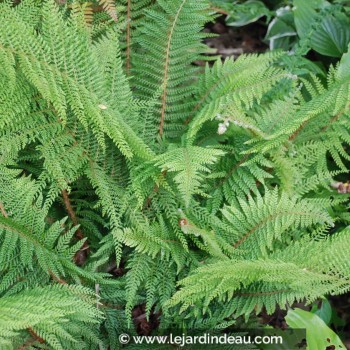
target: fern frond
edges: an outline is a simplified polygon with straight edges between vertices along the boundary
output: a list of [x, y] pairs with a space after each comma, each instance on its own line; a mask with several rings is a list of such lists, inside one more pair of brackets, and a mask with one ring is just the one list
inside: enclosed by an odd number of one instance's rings
[[118, 22], [118, 17], [114, 0], [98, 0], [99, 3], [108, 14], [113, 20], [114, 22]]
[[271, 64], [280, 57], [283, 53], [270, 53], [265, 55], [261, 55], [241, 56], [235, 61], [228, 59], [223, 63], [218, 60], [212, 68], [206, 67], [205, 73], [196, 86], [196, 99], [197, 101], [187, 122], [191, 121], [188, 137], [191, 139], [195, 136], [203, 124], [207, 121], [215, 118], [218, 114], [222, 114], [230, 105], [233, 111], [233, 118], [238, 117], [245, 114], [246, 110], [250, 109], [254, 100], [260, 101], [263, 95], [270, 90], [279, 81], [284, 77], [286, 77], [286, 73], [276, 68]]
[[[83, 33], [72, 17], [70, 22], [64, 21], [57, 7], [49, 0], [44, 3], [42, 10], [43, 19], [42, 28], [42, 34], [35, 33], [35, 28], [22, 20], [15, 9], [6, 4], [1, 4], [1, 19], [4, 23], [3, 29], [0, 33], [0, 47], [14, 57], [18, 58], [20, 69], [28, 82], [32, 84], [47, 102], [53, 106], [56, 113], [63, 125], [66, 124], [68, 114], [72, 113], [85, 129], [90, 128], [102, 148], [105, 148], [105, 136], [110, 137], [126, 156], [131, 157], [132, 152], [122, 132], [124, 128], [120, 126], [119, 122], [123, 123], [117, 110], [111, 110], [105, 100], [106, 94], [106, 88], [104, 84], [103, 75], [99, 71], [99, 63], [95, 55], [88, 35]], [[11, 23], [17, 23], [13, 28], [13, 35], [16, 36], [15, 40], [9, 38], [5, 29]], [[137, 137], [130, 128], [127, 133], [127, 137], [132, 143], [137, 141]]]
[[152, 97], [157, 91], [159, 101], [154, 110], [154, 127], [161, 138], [166, 131], [171, 136], [178, 133], [180, 123], [184, 121], [193, 103], [190, 97], [193, 92], [193, 83], [199, 68], [191, 65], [194, 61], [201, 59], [201, 55], [207, 51], [206, 46], [199, 41], [206, 36], [201, 31], [205, 23], [213, 18], [207, 14], [208, 4], [205, 0], [196, 1], [190, 0], [177, 0], [170, 3], [166, 1], [160, 0], [157, 5], [148, 10], [138, 31], [137, 44], [140, 48], [134, 56], [133, 73], [135, 77], [133, 84], [137, 89], [137, 95], [144, 99]]
[[[15, 295], [0, 298], [0, 308], [1, 312], [0, 323], [0, 343], [3, 347], [6, 343], [20, 346], [19, 341], [21, 338], [23, 344], [34, 336], [34, 345], [41, 343], [45, 343], [53, 349], [63, 350], [68, 348], [81, 349], [85, 348], [89, 341], [97, 347], [101, 342], [98, 334], [94, 329], [95, 325], [101, 322], [102, 318], [102, 313], [95, 308], [96, 300], [94, 293], [87, 289], [80, 286], [67, 286], [57, 285], [43, 288], [39, 287], [27, 290]], [[46, 305], [50, 305], [49, 309]]]
[[235, 248], [244, 250], [246, 258], [257, 258], [267, 256], [269, 251], [273, 251], [275, 241], [287, 239], [283, 236], [290, 230], [303, 229], [314, 225], [327, 223], [332, 224], [332, 219], [324, 208], [320, 208], [307, 200], [298, 200], [294, 198], [289, 198], [284, 192], [280, 196], [277, 189], [271, 192], [267, 189], [263, 197], [258, 193], [255, 200], [250, 197], [247, 201], [239, 200], [239, 207], [223, 207], [222, 212], [226, 229], [231, 233], [231, 241]]
[[[264, 260], [237, 260], [219, 262], [199, 268], [191, 275], [180, 282], [181, 290], [174, 295], [168, 305], [173, 306], [182, 303], [182, 312], [192, 305], [198, 306], [202, 302], [207, 307], [215, 299], [225, 302], [237, 316], [243, 314], [248, 315], [254, 310], [257, 314], [264, 306], [270, 314], [275, 310], [277, 304], [281, 306], [305, 299], [309, 303], [326, 294], [341, 293], [349, 290], [349, 267], [347, 262], [343, 259], [344, 255], [340, 254], [337, 266], [333, 264], [329, 267], [320, 263], [320, 259], [327, 261], [333, 252], [327, 253], [323, 250], [329, 246], [330, 240], [318, 242], [312, 241], [292, 244], [290, 248], [275, 254]], [[344, 232], [331, 240], [337, 245], [343, 244], [349, 233]], [[313, 256], [310, 261], [308, 256]]]
[[224, 152], [220, 150], [211, 149], [207, 148], [204, 152], [203, 148], [192, 146], [191, 147], [179, 148], [169, 151], [157, 157], [155, 165], [161, 168], [162, 171], [166, 171], [168, 173], [176, 172], [174, 179], [178, 186], [180, 193], [181, 193], [185, 203], [188, 207], [192, 195], [196, 193], [202, 193], [200, 190], [200, 185], [203, 178], [203, 173], [209, 172], [209, 168], [205, 165], [210, 165], [217, 161], [218, 157], [222, 156]]

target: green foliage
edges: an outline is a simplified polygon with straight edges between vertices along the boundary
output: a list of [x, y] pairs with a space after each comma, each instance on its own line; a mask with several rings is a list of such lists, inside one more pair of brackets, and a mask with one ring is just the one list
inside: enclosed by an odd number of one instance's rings
[[198, 73], [199, 68], [191, 63], [199, 59], [203, 59], [202, 54], [206, 53], [209, 49], [200, 41], [208, 35], [201, 32], [204, 24], [213, 18], [209, 16], [208, 1], [200, 0], [195, 2], [186, 0], [176, 0], [171, 2], [159, 0], [156, 5], [147, 11], [143, 24], [139, 29], [137, 35], [137, 44], [141, 49], [135, 54], [133, 68], [134, 84], [137, 91], [136, 95], [143, 99], [155, 99], [151, 115], [144, 123], [153, 125], [152, 132], [156, 131], [155, 138], [158, 133], [161, 138], [166, 130], [169, 135], [177, 136], [183, 128], [183, 123], [195, 102], [186, 98], [194, 92], [192, 83]]
[[332, 317], [332, 308], [330, 304], [327, 299], [323, 299], [325, 300], [322, 300], [321, 307], [318, 309], [316, 305], [314, 305], [313, 309], [310, 311], [312, 312], [318, 316], [328, 325], [329, 325]]
[[255, 0], [248, 0], [243, 3], [237, 1], [225, 0], [212, 0], [211, 2], [218, 7], [228, 14], [226, 21], [227, 25], [235, 27], [239, 27], [255, 22], [265, 16], [269, 18], [272, 13], [263, 1]]
[[187, 207], [189, 205], [192, 195], [196, 193], [202, 193], [199, 189], [200, 183], [203, 182], [203, 175], [199, 172], [206, 173], [210, 172], [209, 168], [204, 165], [208, 164], [212, 164], [216, 161], [218, 157], [224, 155], [224, 152], [220, 150], [208, 149], [203, 153], [203, 148], [194, 146], [190, 146], [182, 148], [177, 148], [162, 154], [158, 157], [157, 157], [155, 165], [159, 167], [164, 172], [175, 172], [178, 174], [174, 178], [174, 180], [177, 185]]
[[293, 4], [295, 7], [294, 14], [296, 30], [301, 40], [309, 40], [309, 44], [311, 48], [320, 53], [327, 56], [340, 57], [343, 53], [347, 51], [347, 47], [350, 40], [350, 31], [349, 26], [350, 22], [350, 18], [345, 15], [338, 7], [329, 5], [326, 1], [305, 2], [298, 0], [294, 0]]
[[0, 3], [0, 348], [93, 349], [119, 349], [118, 336], [123, 332], [134, 334], [133, 320], [135, 308], [143, 310], [140, 319], [158, 318], [160, 328], [224, 329], [239, 321], [240, 314], [251, 320], [264, 308], [269, 314], [301, 300], [311, 303], [321, 297], [349, 292], [349, 189], [348, 180], [350, 133], [350, 53], [344, 54], [339, 64], [331, 67], [325, 80], [306, 65], [299, 76], [296, 62], [302, 59], [300, 55], [290, 56], [281, 51], [208, 62], [210, 50], [201, 41], [207, 36], [202, 28], [214, 18], [210, 3], [204, 0], [92, 2], [74, 1], [61, 5], [52, 0], [23, 0], [17, 6], [6, 0]]
[[243, 26], [260, 20], [266, 22], [268, 27], [265, 39], [269, 44], [271, 49], [281, 48], [291, 50], [300, 50], [305, 54], [311, 49], [325, 56], [335, 57], [339, 57], [347, 51], [347, 47], [350, 41], [350, 28], [349, 5], [345, 0], [343, 5], [341, 1], [335, 1], [317, 0], [313, 1], [293, 0], [281, 1], [277, 0], [272, 3], [268, 1], [247, 0], [242, 2], [238, 1], [222, 0], [211, 0], [212, 5], [220, 9], [217, 11], [227, 14], [226, 21], [226, 25], [237, 27]]
[[[0, 335], [0, 340], [3, 348], [10, 348], [14, 338], [19, 346], [18, 340], [27, 338], [22, 329], [28, 328], [33, 338], [27, 346], [33, 346], [43, 342], [43, 338], [50, 347], [57, 349], [66, 349], [67, 347], [77, 349], [86, 349], [89, 344], [94, 347], [99, 347], [100, 341], [96, 328], [101, 319], [101, 312], [94, 306], [98, 301], [92, 292], [85, 288], [78, 286], [69, 286], [54, 285], [56, 286], [38, 287], [26, 290], [14, 295], [2, 296], [0, 303], [1, 316]], [[65, 347], [61, 346], [64, 340]]]
[[294, 328], [302, 328], [306, 329], [308, 349], [321, 349], [329, 347], [327, 346], [332, 346], [340, 348], [345, 348], [344, 344], [341, 341], [337, 335], [326, 325], [322, 319], [315, 314], [299, 309], [289, 310], [286, 318], [288, 325]]

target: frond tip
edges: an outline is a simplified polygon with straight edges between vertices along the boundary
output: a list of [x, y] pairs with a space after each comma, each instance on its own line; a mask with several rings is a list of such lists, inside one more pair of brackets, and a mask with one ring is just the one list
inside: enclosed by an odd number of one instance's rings
[[113, 21], [117, 23], [118, 22], [118, 18], [117, 11], [115, 5], [115, 1], [113, 0], [98, 0], [99, 3], [108, 14], [113, 20]]
[[204, 179], [204, 174], [211, 172], [208, 166], [213, 164], [217, 161], [219, 157], [224, 155], [225, 153], [221, 150], [207, 148], [207, 149], [195, 146], [191, 146], [184, 148], [177, 148], [169, 151], [157, 157], [155, 165], [159, 167], [163, 171], [170, 173], [175, 172], [174, 180], [177, 184], [177, 185], [187, 207], [189, 205], [192, 194], [204, 194], [200, 189], [201, 183]]

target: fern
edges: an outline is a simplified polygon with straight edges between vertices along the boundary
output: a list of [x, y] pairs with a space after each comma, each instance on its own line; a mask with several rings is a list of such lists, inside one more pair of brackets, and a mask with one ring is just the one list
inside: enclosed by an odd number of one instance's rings
[[171, 150], [163, 154], [156, 159], [156, 166], [160, 167], [162, 171], [170, 172], [177, 172], [177, 174], [174, 178], [175, 183], [176, 182], [185, 202], [186, 206], [188, 206], [190, 201], [191, 195], [195, 193], [200, 193], [199, 188], [202, 177], [199, 172], [209, 172], [210, 170], [204, 165], [214, 163], [218, 157], [224, 154], [223, 151], [207, 149], [204, 153], [202, 148], [192, 146], [181, 149], [177, 149]]
[[[311, 302], [317, 299], [319, 295], [343, 293], [349, 290], [349, 270], [343, 254], [338, 256], [336, 266], [329, 261], [330, 254], [338, 254], [328, 248], [330, 243], [335, 247], [345, 243], [346, 230], [330, 240], [298, 242], [290, 245], [285, 251], [277, 251], [265, 259], [247, 260], [234, 260], [227, 262], [219, 262], [197, 269], [194, 274], [181, 281], [182, 289], [175, 294], [168, 305], [174, 305], [182, 302], [182, 311], [186, 310], [191, 304], [201, 308], [203, 304], [207, 307], [216, 298], [225, 303], [237, 316], [243, 314], [248, 315], [253, 312], [259, 313], [264, 306], [270, 314], [274, 311], [277, 305], [282, 305], [306, 298], [307, 302]], [[312, 260], [305, 256], [305, 252], [312, 255]], [[289, 255], [293, 250], [293, 258]]]
[[136, 334], [133, 317], [138, 309], [145, 323], [157, 316], [158, 329], [218, 330], [249, 322], [255, 323], [262, 309], [270, 313], [291, 306], [296, 301], [311, 303], [321, 297], [349, 292], [349, 188], [347, 175], [349, 164], [350, 53], [345, 54], [338, 65], [330, 67], [326, 80], [310, 73], [296, 76], [294, 62], [301, 58], [278, 51], [259, 55], [243, 55], [236, 60], [207, 57], [210, 51], [203, 41], [207, 36], [202, 28], [216, 17], [206, 0], [72, 1], [59, 5], [53, 0], [23, 0], [15, 6], [8, 1], [0, 2], [0, 349], [40, 348], [51, 349], [120, 349], [118, 338], [121, 333]]
[[118, 22], [118, 17], [114, 1], [112, 0], [99, 0], [99, 2], [102, 6], [103, 8], [113, 20], [113, 21]]
[[[170, 137], [177, 134], [176, 130], [181, 127], [180, 123], [184, 121], [193, 103], [189, 102], [181, 103], [181, 101], [187, 101], [186, 97], [194, 93], [190, 83], [195, 79], [198, 69], [190, 64], [201, 58], [201, 54], [206, 53], [207, 47], [199, 41], [206, 36], [200, 31], [205, 23], [213, 18], [207, 14], [208, 4], [204, 1], [177, 0], [170, 3], [165, 1], [158, 1], [156, 6], [148, 10], [142, 25], [139, 29], [137, 36], [137, 43], [140, 47], [140, 52], [134, 56], [133, 74], [135, 78], [133, 83], [136, 87], [140, 98], [148, 99], [156, 95], [158, 102], [154, 107], [152, 115], [154, 123], [154, 129], [161, 138], [167, 129]], [[167, 32], [167, 36], [162, 35]]]
[[[76, 286], [72, 286], [68, 287], [59, 285], [42, 288], [34, 288], [29, 290], [23, 291], [17, 295], [7, 296], [1, 298], [0, 307], [2, 316], [1, 321], [0, 343], [2, 347], [10, 347], [14, 345], [19, 345], [18, 338], [25, 342], [26, 346], [35, 346], [45, 342], [54, 349], [64, 349], [61, 344], [63, 339], [66, 346], [74, 347], [74, 349], [84, 349], [89, 343], [98, 346], [101, 342], [97, 333], [93, 326], [98, 323], [102, 315], [95, 307], [96, 299], [92, 292], [84, 288]], [[9, 310], [13, 311], [9, 315]], [[50, 308], [46, 307], [50, 304]], [[16, 338], [16, 342], [12, 341]]]

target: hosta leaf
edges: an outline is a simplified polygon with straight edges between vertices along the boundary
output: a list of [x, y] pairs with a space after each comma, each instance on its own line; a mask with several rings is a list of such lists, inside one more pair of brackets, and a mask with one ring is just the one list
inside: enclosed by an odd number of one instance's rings
[[350, 78], [350, 44], [349, 44], [347, 53], [343, 55], [342, 59], [341, 59], [338, 71], [338, 75], [337, 75], [339, 79], [343, 79]]
[[330, 304], [327, 299], [326, 299], [322, 301], [322, 303], [320, 309], [318, 309], [313, 313], [318, 316], [328, 325], [329, 325], [331, 320], [332, 314], [332, 308]]
[[[265, 16], [269, 16], [270, 12], [269, 10], [262, 1], [254, 0], [247, 0], [244, 4], [240, 4], [235, 1], [230, 4], [225, 3], [221, 5], [224, 9], [224, 10], [228, 12], [228, 16], [226, 21], [227, 25], [232, 26], [238, 27], [246, 25], [255, 22], [259, 19]], [[215, 2], [216, 5], [220, 5], [220, 2]]]
[[344, 14], [340, 13], [334, 16], [328, 15], [322, 22], [320, 27], [313, 33], [311, 41], [311, 47], [316, 51], [324, 55], [334, 57], [340, 57], [343, 53], [347, 51], [347, 48], [350, 41], [350, 21]]
[[330, 5], [328, 2], [323, 0], [306, 1], [300, 0], [294, 0], [294, 18], [298, 36], [302, 39], [306, 39], [310, 36], [310, 45], [312, 49], [324, 55], [334, 57], [340, 57], [343, 53], [347, 51], [347, 47], [350, 41], [350, 22], [345, 14], [339, 12], [333, 13], [324, 14], [320, 11]]
[[334, 346], [336, 350], [337, 349], [347, 349], [346, 348], [336, 333], [327, 326], [326, 323], [317, 315], [297, 308], [293, 310], [289, 310], [287, 315], [286, 320], [289, 326], [293, 328], [299, 328], [306, 329], [306, 339], [309, 350], [318, 349], [325, 349], [328, 347]]

